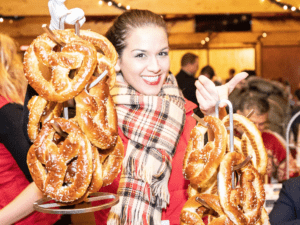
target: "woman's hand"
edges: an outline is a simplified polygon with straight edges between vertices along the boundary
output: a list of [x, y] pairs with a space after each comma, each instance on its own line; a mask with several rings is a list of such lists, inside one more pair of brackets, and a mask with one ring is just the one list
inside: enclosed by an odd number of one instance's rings
[[[241, 81], [245, 79], [248, 75], [247, 73], [243, 72], [236, 75], [227, 83], [221, 86], [215, 86], [215, 84], [208, 78], [202, 75], [201, 75], [195, 83], [197, 89], [196, 91], [196, 95], [198, 102], [200, 106], [200, 110], [205, 114], [203, 115], [214, 115], [215, 113], [215, 106], [219, 100], [226, 99], [228, 99], [229, 94], [233, 91], [236, 85]], [[225, 107], [227, 103], [222, 103], [218, 106], [221, 107]]]

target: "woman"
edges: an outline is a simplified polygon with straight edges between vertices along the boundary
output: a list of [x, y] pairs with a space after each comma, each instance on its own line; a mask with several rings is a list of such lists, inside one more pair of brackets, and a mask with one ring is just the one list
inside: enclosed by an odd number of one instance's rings
[[[178, 87], [174, 76], [169, 73], [170, 64], [168, 38], [166, 25], [161, 16], [146, 10], [132, 10], [124, 13], [118, 17], [106, 35], [115, 47], [118, 53], [119, 57], [116, 67], [117, 74], [117, 82], [111, 93], [117, 109], [118, 116], [119, 134], [123, 140], [125, 152], [122, 171], [113, 184], [99, 191], [117, 192], [120, 197], [120, 202], [111, 208], [108, 218], [108, 224], [160, 224], [161, 220], [168, 220], [170, 224], [179, 224], [179, 214], [187, 198], [186, 190], [188, 185], [182, 174], [183, 159], [191, 129], [195, 126], [196, 122], [191, 116], [196, 105], [184, 98]], [[213, 114], [215, 105], [221, 94], [225, 99], [240, 80], [244, 79], [248, 75], [244, 73], [238, 76], [228, 84], [217, 88], [210, 80], [202, 75], [196, 83], [197, 89], [197, 98], [204, 114]], [[95, 212], [97, 225], [106, 220], [108, 211]]]
[[[183, 98], [182, 94], [179, 90], [174, 76], [169, 73], [169, 49], [166, 25], [162, 17], [147, 10], [129, 10], [119, 16], [107, 33], [107, 37], [117, 50], [119, 57], [116, 67], [118, 73], [115, 87], [110, 91], [116, 105], [118, 116], [119, 134], [124, 144], [125, 154], [122, 170], [119, 175], [111, 185], [100, 189], [101, 192], [119, 193], [120, 199], [118, 204], [109, 209], [95, 212], [96, 224], [160, 224], [161, 220], [167, 220], [171, 224], [179, 224], [179, 216], [183, 205], [187, 199], [186, 191], [188, 184], [182, 174], [183, 159], [191, 129], [196, 125], [196, 121], [191, 117], [195, 104]], [[213, 114], [215, 105], [220, 96], [226, 99], [237, 83], [246, 77], [245, 73], [237, 76], [227, 84], [217, 88], [210, 80], [202, 75], [196, 83], [197, 89], [197, 97], [203, 112], [207, 114]], [[32, 88], [28, 87], [25, 103], [36, 93]], [[28, 110], [24, 107], [24, 129], [26, 130], [26, 119], [28, 119]]]
[[18, 55], [16, 42], [7, 35], [0, 34], [0, 112], [0, 201], [0, 224], [10, 224], [14, 223], [19, 225], [24, 224], [52, 224], [59, 219], [59, 216], [48, 215], [41, 213], [35, 213], [28, 215], [34, 211], [32, 203], [42, 197], [42, 195], [32, 181], [26, 162], [27, 152], [30, 146], [26, 139], [22, 130], [22, 125], [20, 119], [22, 116], [24, 99], [26, 90], [27, 82], [23, 73], [23, 68], [21, 59]]

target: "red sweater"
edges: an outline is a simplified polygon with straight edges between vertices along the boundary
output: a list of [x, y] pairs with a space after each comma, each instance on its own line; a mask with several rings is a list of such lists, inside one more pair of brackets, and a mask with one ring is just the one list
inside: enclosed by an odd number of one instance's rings
[[[29, 185], [29, 182], [11, 154], [1, 142], [0, 145], [0, 210], [4, 207], [14, 199], [21, 192]], [[34, 212], [27, 217], [14, 224], [21, 225], [34, 225], [32, 224], [41, 225], [51, 225], [55, 223], [60, 217], [60, 215], [56, 215], [46, 214], [38, 212]], [[0, 110], [4, 106], [10, 103], [4, 97], [0, 96]], [[17, 142], [19, 137], [14, 137]], [[5, 119], [4, 117], [0, 119]]]
[[[180, 212], [188, 198], [186, 191], [190, 181], [184, 179], [182, 171], [182, 166], [186, 148], [190, 137], [190, 133], [196, 124], [195, 118], [191, 117], [193, 111], [197, 106], [193, 103], [187, 100], [186, 101], [185, 107], [186, 111], [186, 120], [185, 125], [174, 156], [172, 162], [172, 170], [169, 182], [170, 202], [166, 210], [163, 210], [162, 216], [162, 220], [169, 220], [170, 225], [180, 225]], [[106, 224], [107, 219], [108, 215], [110, 209], [94, 212], [95, 216], [96, 224]], [[100, 191], [101, 192], [117, 193], [120, 177], [120, 173], [111, 185], [101, 188]], [[127, 147], [128, 139], [125, 137], [120, 128], [119, 129], [119, 134], [123, 142], [125, 151]]]

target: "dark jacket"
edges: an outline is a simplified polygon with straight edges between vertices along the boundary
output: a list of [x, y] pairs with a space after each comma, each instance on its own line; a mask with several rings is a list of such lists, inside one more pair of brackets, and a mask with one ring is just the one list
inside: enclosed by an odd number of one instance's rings
[[196, 88], [195, 83], [196, 79], [192, 76], [191, 76], [184, 71], [183, 70], [179, 70], [181, 71], [176, 75], [176, 79], [178, 83], [179, 88], [181, 89], [184, 96], [186, 98], [194, 103], [198, 105], [197, 99], [196, 96]]
[[275, 225], [279, 224], [290, 225], [300, 224], [300, 177], [295, 177], [297, 178], [291, 178], [283, 183], [283, 185], [279, 195], [279, 199], [275, 202], [274, 206], [269, 216], [271, 225]]

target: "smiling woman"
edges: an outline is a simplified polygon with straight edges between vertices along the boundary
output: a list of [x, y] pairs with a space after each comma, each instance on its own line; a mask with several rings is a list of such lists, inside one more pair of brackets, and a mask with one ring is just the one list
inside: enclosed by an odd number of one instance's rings
[[125, 81], [135, 88], [139, 93], [147, 95], [157, 95], [159, 92], [168, 74], [170, 66], [168, 51], [169, 53], [167, 34], [163, 28], [155, 26], [145, 27], [137, 28], [128, 36], [127, 45], [117, 63], [117, 70], [121, 71]]

